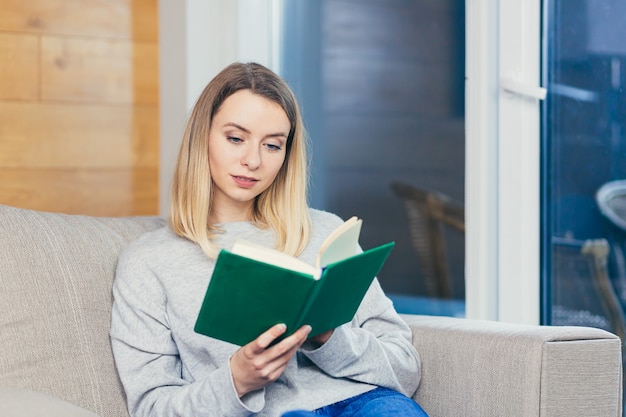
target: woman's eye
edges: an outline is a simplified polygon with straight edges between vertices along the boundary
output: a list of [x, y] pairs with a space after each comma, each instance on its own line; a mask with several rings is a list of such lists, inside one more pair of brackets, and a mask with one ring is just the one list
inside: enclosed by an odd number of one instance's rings
[[233, 143], [239, 143], [243, 142], [243, 139], [236, 137], [229, 136], [228, 138], [227, 136], [227, 140]]
[[271, 151], [279, 151], [281, 150], [281, 146], [280, 145], [270, 144], [266, 144], [266, 147]]

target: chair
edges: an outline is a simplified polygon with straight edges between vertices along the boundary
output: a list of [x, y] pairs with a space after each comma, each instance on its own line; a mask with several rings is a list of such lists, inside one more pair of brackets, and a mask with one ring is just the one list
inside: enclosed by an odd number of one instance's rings
[[552, 242], [553, 255], [552, 264], [552, 315], [550, 325], [570, 325], [596, 327], [615, 333], [623, 340], [626, 335], [626, 321], [621, 305], [610, 279], [607, 266], [610, 247], [606, 238], [578, 240], [571, 238], [565, 238], [553, 237]]
[[626, 231], [626, 180], [617, 180], [606, 183], [597, 190], [596, 198], [599, 208], [603, 215], [607, 217], [610, 221], [624, 231]]
[[421, 189], [412, 185], [394, 181], [390, 186], [394, 193], [403, 201], [409, 226], [409, 231], [413, 246], [417, 256], [423, 278], [429, 295], [435, 298], [453, 298], [453, 288], [448, 263], [448, 253], [446, 241], [446, 228], [465, 234], [464, 206], [443, 193]]
[[597, 206], [604, 217], [608, 220], [612, 227], [607, 233], [612, 251], [613, 268], [614, 272], [613, 281], [622, 302], [626, 302], [626, 258], [624, 254], [626, 247], [626, 180], [614, 180], [606, 183], [599, 188], [595, 196]]

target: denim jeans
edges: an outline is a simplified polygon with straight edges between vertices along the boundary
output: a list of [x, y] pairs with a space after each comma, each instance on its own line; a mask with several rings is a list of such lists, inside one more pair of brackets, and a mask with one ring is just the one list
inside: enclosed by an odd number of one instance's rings
[[429, 417], [415, 401], [398, 392], [385, 388], [378, 388], [365, 393], [312, 411], [298, 410], [288, 412], [283, 414], [282, 417], [312, 417], [317, 416], [340, 417], [396, 417], [400, 416], [407, 417]]

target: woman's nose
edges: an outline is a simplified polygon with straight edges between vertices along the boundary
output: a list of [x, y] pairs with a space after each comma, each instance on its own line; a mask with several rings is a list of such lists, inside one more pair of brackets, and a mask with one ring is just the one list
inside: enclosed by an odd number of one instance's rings
[[256, 146], [250, 146], [246, 151], [243, 157], [242, 164], [248, 167], [248, 169], [253, 170], [258, 169], [261, 163], [261, 156], [259, 148]]

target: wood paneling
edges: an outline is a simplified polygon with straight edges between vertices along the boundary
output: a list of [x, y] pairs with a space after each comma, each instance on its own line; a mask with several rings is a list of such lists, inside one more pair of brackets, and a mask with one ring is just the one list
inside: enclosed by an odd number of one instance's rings
[[157, 0], [0, 0], [0, 204], [50, 211], [117, 216], [158, 213], [159, 120], [157, 18]]
[[[447, 0], [371, 1], [367, 2], [350, 0], [346, 1], [332, 0], [325, 3], [326, 9], [325, 34], [331, 42], [326, 42], [325, 54], [347, 53], [351, 56], [400, 60], [420, 61], [425, 64], [438, 65], [447, 61], [454, 56], [455, 39], [451, 34], [454, 30], [454, 21], [449, 15], [455, 11], [455, 3]], [[367, 32], [361, 29], [367, 27]]]
[[[387, 115], [365, 116], [357, 114], [340, 115], [332, 114], [327, 117], [327, 127], [334, 137], [345, 139], [329, 141], [326, 147], [327, 155], [326, 162], [328, 169], [372, 170], [377, 172], [386, 171], [410, 173], [414, 172], [413, 176], [420, 177], [423, 186], [428, 186], [430, 177], [426, 174], [443, 168], [448, 170], [452, 167], [463, 166], [465, 155], [463, 142], [458, 139], [464, 135], [465, 126], [462, 119], [443, 119], [398, 115]], [[463, 195], [463, 181], [449, 181], [449, 185], [440, 190], [453, 195]], [[361, 152], [353, 152], [357, 142]]]
[[448, 116], [453, 112], [463, 94], [455, 90], [460, 86], [455, 77], [462, 77], [463, 71], [458, 52], [458, 36], [459, 28], [455, 27], [458, 1], [445, 0], [433, 1], [422, 0], [404, 1], [371, 1], [364, 3], [352, 0], [330, 0], [325, 3], [324, 41], [324, 70], [326, 87], [325, 110], [333, 114], [340, 112], [351, 115], [355, 113], [374, 114]]
[[452, 84], [435, 81], [451, 78], [449, 66], [441, 66], [434, 75], [432, 67], [426, 63], [377, 59], [351, 58], [343, 53], [340, 58], [329, 57], [325, 67], [326, 73], [333, 75], [326, 78], [327, 92], [325, 99], [325, 109], [332, 114], [365, 114], [369, 115], [418, 114], [441, 117], [449, 114], [454, 105], [453, 99], [454, 93]]
[[39, 49], [38, 44], [38, 37], [31, 35], [19, 35], [0, 32], [0, 100], [12, 99], [23, 100], [35, 100], [38, 96], [38, 79], [39, 75], [38, 60]]
[[70, 36], [127, 39], [132, 39], [142, 41], [156, 41], [158, 32], [157, 4], [155, 0], [29, 0], [1, 0], [0, 5], [0, 31], [45, 34], [61, 34]]
[[50, 36], [43, 36], [41, 47], [41, 95], [43, 100], [50, 100], [119, 103], [158, 104], [158, 46], [154, 43], [134, 43], [127, 41], [92, 39], [81, 39]]
[[158, 172], [157, 168], [114, 169], [42, 169], [0, 168], [0, 195], [4, 201], [10, 201], [11, 205], [46, 211], [107, 216], [149, 215], [155, 213], [154, 195], [158, 195]]
[[151, 106], [142, 107], [124, 106], [89, 105], [31, 102], [0, 102], [0, 167], [25, 168], [84, 168], [143, 167], [156, 168], [159, 162], [158, 147], [158, 108]]

